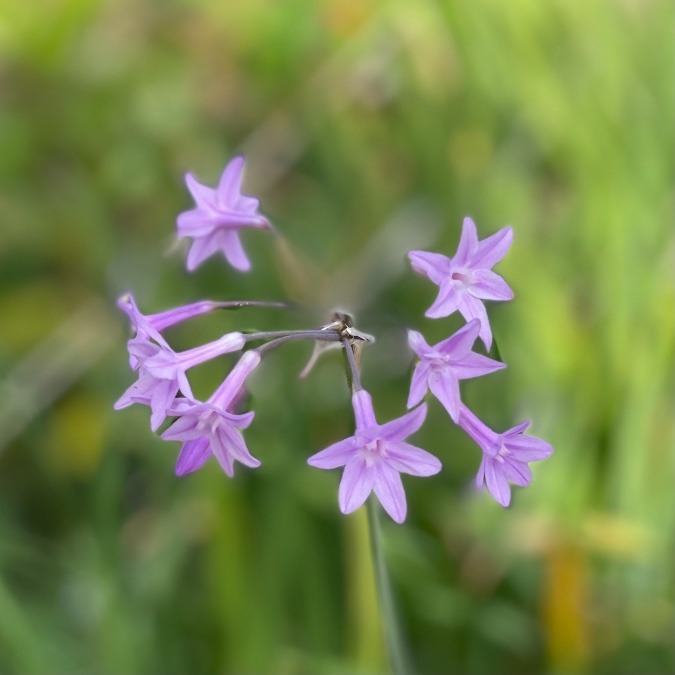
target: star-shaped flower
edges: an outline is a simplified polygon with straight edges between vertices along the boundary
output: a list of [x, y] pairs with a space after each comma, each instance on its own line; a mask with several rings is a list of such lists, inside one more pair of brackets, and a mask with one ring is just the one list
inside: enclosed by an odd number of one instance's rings
[[407, 505], [400, 472], [418, 476], [429, 476], [440, 472], [441, 463], [435, 456], [403, 441], [410, 435], [416, 432], [423, 424], [426, 414], [426, 403], [405, 415], [382, 425], [377, 424], [370, 394], [363, 389], [353, 394], [352, 401], [356, 423], [355, 435], [330, 446], [307, 460], [310, 465], [322, 469], [332, 469], [345, 466], [339, 489], [339, 507], [346, 515], [361, 506], [373, 490], [384, 508], [394, 521], [401, 524], [406, 516]]
[[197, 471], [213, 454], [228, 477], [234, 476], [234, 460], [253, 468], [260, 466], [260, 461], [253, 457], [248, 450], [241, 431], [251, 424], [255, 413], [235, 414], [229, 410], [244, 386], [245, 380], [261, 361], [260, 353], [251, 349], [243, 355], [225, 380], [209, 399], [204, 404], [190, 398], [182, 400], [168, 413], [177, 415], [179, 419], [160, 436], [166, 440], [184, 441], [176, 465], [176, 474], [180, 476]]
[[241, 271], [250, 270], [250, 263], [241, 243], [238, 230], [242, 228], [252, 228], [267, 229], [271, 228], [269, 221], [258, 213], [259, 200], [241, 194], [241, 186], [244, 164], [244, 157], [236, 157], [225, 167], [216, 190], [200, 184], [189, 172], [185, 177], [186, 184], [196, 203], [196, 208], [179, 214], [177, 221], [177, 230], [179, 238], [188, 237], [193, 239], [187, 258], [187, 269], [192, 272], [207, 258], [219, 251], [233, 267]]
[[460, 397], [459, 380], [477, 377], [505, 368], [505, 364], [472, 351], [471, 348], [479, 334], [480, 322], [474, 319], [448, 338], [433, 346], [429, 346], [421, 334], [413, 330], [408, 331], [409, 346], [420, 359], [413, 372], [407, 408], [411, 408], [419, 403], [429, 389], [445, 408], [454, 422], [458, 421], [459, 415]]
[[510, 504], [511, 496], [510, 483], [520, 486], [528, 486], [532, 479], [532, 473], [528, 465], [529, 462], [542, 460], [553, 454], [553, 448], [548, 442], [536, 437], [522, 435], [530, 424], [528, 420], [500, 434], [489, 428], [466, 407], [462, 404], [460, 408], [459, 425], [482, 448], [483, 456], [476, 478], [476, 484], [479, 488], [485, 484], [491, 494], [498, 503], [505, 507]]
[[138, 371], [138, 380], [129, 387], [114, 405], [114, 409], [121, 409], [136, 403], [149, 406], [151, 410], [151, 429], [155, 432], [167, 416], [167, 409], [172, 406], [179, 391], [192, 399], [192, 392], [185, 372], [191, 368], [223, 354], [240, 350], [245, 344], [245, 337], [240, 332], [231, 332], [208, 344], [182, 352], [176, 352], [163, 341], [159, 344], [137, 337], [129, 341], [128, 346], [131, 358]]
[[456, 311], [460, 312], [468, 322], [476, 318], [481, 322], [479, 335], [489, 351], [492, 343], [492, 334], [483, 300], [507, 301], [513, 299], [513, 292], [503, 278], [490, 269], [503, 258], [511, 245], [513, 234], [512, 228], [506, 227], [482, 241], [478, 240], [476, 227], [472, 219], [467, 217], [463, 222], [462, 233], [457, 251], [453, 259], [440, 254], [422, 251], [411, 251], [407, 254], [415, 271], [428, 277], [431, 281], [439, 286], [439, 292], [435, 301], [425, 314], [428, 318], [439, 318], [448, 316]]

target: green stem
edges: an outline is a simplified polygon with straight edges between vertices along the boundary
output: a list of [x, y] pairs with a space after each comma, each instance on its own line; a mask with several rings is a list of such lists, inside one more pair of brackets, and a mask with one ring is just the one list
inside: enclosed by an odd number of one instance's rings
[[367, 501], [367, 510], [372, 554], [384, 634], [390, 661], [391, 668], [393, 675], [411, 675], [414, 671], [411, 666], [403, 641], [399, 622], [396, 613], [392, 589], [382, 545], [382, 538], [380, 524], [380, 507], [375, 496], [371, 494]]

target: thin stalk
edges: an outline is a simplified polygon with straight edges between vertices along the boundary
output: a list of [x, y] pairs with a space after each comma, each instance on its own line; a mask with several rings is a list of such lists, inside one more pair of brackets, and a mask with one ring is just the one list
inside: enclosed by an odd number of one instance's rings
[[348, 366], [347, 375], [348, 373], [348, 382], [353, 394], [354, 393], [361, 390], [362, 388], [358, 366], [357, 366], [350, 338], [343, 337], [341, 339], [344, 349], [346, 359]]
[[[288, 331], [278, 332], [279, 336], [267, 343], [257, 348], [257, 350], [261, 355], [288, 342], [296, 340], [302, 340], [329, 341], [336, 342], [340, 340], [339, 333], [319, 330], [310, 330], [308, 331]], [[269, 333], [258, 333], [245, 336], [248, 341], [269, 339], [276, 336], [274, 331]]]
[[410, 675], [414, 672], [405, 648], [399, 622], [397, 616], [392, 589], [382, 545], [382, 537], [380, 525], [380, 507], [374, 495], [371, 494], [367, 501], [368, 522], [373, 561], [385, 640], [389, 656], [392, 673], [396, 675]]
[[[414, 672], [408, 659], [396, 613], [392, 589], [384, 555], [380, 525], [380, 506], [375, 496], [371, 494], [367, 501], [368, 527], [382, 625], [392, 673], [396, 675], [410, 675]], [[352, 394], [362, 389], [359, 371], [350, 339], [343, 336], [342, 340], [347, 366], [347, 374]]]

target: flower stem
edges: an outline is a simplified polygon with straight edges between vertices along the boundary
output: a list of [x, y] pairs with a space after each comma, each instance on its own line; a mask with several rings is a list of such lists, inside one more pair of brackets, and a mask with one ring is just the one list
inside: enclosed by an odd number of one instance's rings
[[391, 584], [382, 546], [382, 538], [380, 526], [380, 507], [376, 498], [372, 494], [367, 501], [367, 507], [369, 530], [374, 568], [384, 634], [392, 672], [395, 675], [409, 675], [414, 672], [405, 649], [395, 607]]
[[347, 371], [348, 383], [351, 389], [352, 393], [362, 390], [362, 386], [360, 380], [359, 370], [355, 358], [350, 338], [341, 338], [348, 367]]
[[306, 339], [306, 340], [325, 341], [329, 341], [336, 342], [340, 340], [340, 336], [337, 332], [320, 330], [308, 330], [306, 331], [279, 331], [264, 333], [256, 333], [245, 335], [246, 341], [268, 340], [272, 340], [257, 348], [257, 351], [262, 354], [290, 341]]

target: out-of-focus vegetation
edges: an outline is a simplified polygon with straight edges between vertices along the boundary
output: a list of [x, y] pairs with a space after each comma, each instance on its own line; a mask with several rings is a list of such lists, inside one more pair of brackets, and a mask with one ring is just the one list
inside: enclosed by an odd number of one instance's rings
[[[328, 355], [305, 381], [295, 379], [309, 353], [305, 344], [270, 357], [251, 383], [256, 419], [246, 438], [264, 467], [227, 479], [214, 464], [181, 481], [172, 476], [178, 445], [156, 439], [141, 406], [113, 414], [112, 403], [132, 381], [125, 350], [126, 322], [113, 305], [117, 294], [131, 289], [147, 313], [198, 299], [291, 298], [309, 309], [303, 312], [235, 312], [195, 321], [170, 333], [181, 349], [235, 328], [318, 326], [335, 306], [350, 308], [379, 343], [365, 352], [363, 379], [383, 420], [403, 412], [411, 363], [403, 328], [414, 327], [436, 342], [460, 323], [423, 319], [435, 288], [405, 267], [409, 247], [454, 252], [463, 215], [473, 215], [483, 237], [510, 223], [516, 230], [512, 251], [498, 269], [516, 289], [516, 301], [489, 307], [506, 371], [464, 384], [465, 401], [499, 429], [525, 418], [557, 449], [507, 511], [470, 487], [480, 454], [435, 402], [415, 442], [441, 457], [445, 470], [435, 478], [405, 480], [410, 514], [404, 527], [385, 523], [387, 553], [413, 660], [423, 673], [666, 673], [672, 668], [675, 491], [673, 487], [673, 146], [672, 7], [665, 1], [474, 0], [369, 2], [362, 0], [155, 1], [145, 0], [0, 2], [0, 658], [2, 673], [377, 673], [385, 670], [363, 513], [344, 518], [337, 510], [338, 472], [320, 472], [305, 466], [306, 456], [350, 433], [351, 413], [339, 355]], [[248, 156], [246, 191], [260, 197], [263, 211], [288, 238], [283, 248], [264, 232], [244, 236], [255, 270], [242, 276], [215, 258], [189, 276], [173, 243], [174, 216], [192, 204], [181, 181], [186, 169], [211, 185], [235, 152]], [[207, 395], [232, 362], [197, 371], [197, 390]]]

